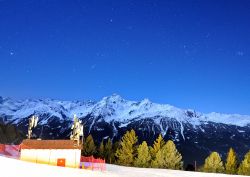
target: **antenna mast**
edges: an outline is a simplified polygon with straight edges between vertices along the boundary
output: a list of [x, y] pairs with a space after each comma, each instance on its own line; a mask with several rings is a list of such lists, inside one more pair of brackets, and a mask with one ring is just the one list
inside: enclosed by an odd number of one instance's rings
[[71, 128], [72, 130], [71, 134], [70, 139], [73, 140], [77, 141], [79, 147], [80, 144], [81, 138], [82, 137], [83, 139], [83, 126], [82, 121], [78, 119], [76, 115], [74, 115], [74, 122]]
[[38, 117], [36, 116], [32, 116], [29, 120], [28, 133], [27, 138], [30, 139], [31, 139], [32, 133], [32, 129], [36, 127], [38, 122]]

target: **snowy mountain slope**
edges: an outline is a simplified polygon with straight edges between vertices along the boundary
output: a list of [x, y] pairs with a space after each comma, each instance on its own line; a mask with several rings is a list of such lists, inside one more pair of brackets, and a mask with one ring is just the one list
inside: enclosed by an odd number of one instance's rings
[[0, 105], [0, 115], [5, 116], [9, 116], [9, 120], [16, 120], [17, 122], [23, 118], [26, 118], [31, 115], [36, 114], [40, 115], [43, 114], [48, 114], [52, 117], [53, 116], [63, 119], [65, 117], [70, 118], [75, 114], [80, 117], [83, 117], [91, 113], [95, 116], [102, 115], [107, 122], [116, 121], [123, 122], [125, 123], [138, 117], [155, 117], [157, 123], [157, 117], [171, 117], [175, 119], [180, 122], [188, 122], [194, 125], [199, 125], [205, 122], [211, 122], [235, 125], [240, 126], [245, 126], [250, 124], [250, 116], [245, 115], [231, 114], [233, 115], [227, 114], [214, 113], [204, 114], [200, 113], [193, 110], [186, 110], [180, 109], [170, 105], [165, 104], [165, 105], [153, 103], [146, 99], [139, 102], [125, 100], [120, 96], [115, 94], [109, 97], [104, 97], [101, 101], [97, 102], [87, 101], [89, 102], [79, 101], [61, 101], [49, 99], [41, 100], [32, 99], [22, 100], [15, 100], [7, 98], [1, 98]]
[[[63, 101], [48, 99], [41, 100], [37, 99], [17, 100], [6, 98], [0, 98], [0, 123], [5, 124], [12, 124], [23, 131], [25, 135], [27, 131], [28, 119], [31, 115], [35, 115], [39, 116], [38, 126], [34, 131], [34, 137], [45, 139], [49, 138], [64, 139], [69, 137], [69, 135], [74, 113], [85, 123], [85, 135], [91, 133], [97, 142], [109, 137], [116, 142], [128, 129], [134, 129], [139, 137], [139, 141], [147, 140], [149, 144], [152, 144], [156, 137], [161, 133], [165, 139], [173, 139], [182, 153], [187, 163], [193, 163], [194, 160], [201, 164], [206, 156], [212, 151], [216, 150], [225, 156], [229, 147], [233, 147], [238, 152], [241, 158], [250, 148], [250, 116], [237, 114], [231, 115], [215, 113], [205, 114], [188, 109], [188, 110], [181, 109], [170, 105], [165, 105], [153, 103], [146, 99], [139, 102], [126, 100], [115, 94], [109, 97], [105, 97], [101, 100], [97, 102], [89, 101]], [[195, 157], [195, 153], [199, 153], [199, 157]]]
[[[127, 176], [134, 177], [187, 177], [191, 176], [196, 177], [228, 177], [229, 175], [222, 174], [205, 173], [195, 172], [179, 171], [175, 170], [159, 169], [151, 169], [139, 168], [125, 167], [114, 165], [107, 165], [107, 171], [104, 172], [87, 170], [77, 169], [65, 168], [53, 166], [49, 166], [44, 164], [36, 164], [22, 161], [14, 159], [5, 158], [0, 156], [1, 176], [8, 177], [25, 177], [29, 176], [36, 177], [50, 177], [54, 176], [67, 177], [82, 177], [80, 176], [89, 177], [129, 177]], [[236, 176], [236, 175], [230, 175], [230, 176]], [[236, 177], [242, 177], [238, 175]]]

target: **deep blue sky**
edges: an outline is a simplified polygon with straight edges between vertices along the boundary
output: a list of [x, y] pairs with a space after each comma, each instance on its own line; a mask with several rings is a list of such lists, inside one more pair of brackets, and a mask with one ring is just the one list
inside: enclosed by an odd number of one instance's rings
[[22, 98], [51, 98], [67, 100], [97, 99], [116, 93], [127, 99], [138, 100], [146, 98], [159, 103], [168, 103], [183, 108], [192, 108], [199, 111], [208, 112], [214, 111], [228, 113], [250, 114], [250, 0], [200, 0], [196, 1], [186, 0], [181, 1], [175, 0], [68, 0], [0, 0], [0, 95], [5, 97]]

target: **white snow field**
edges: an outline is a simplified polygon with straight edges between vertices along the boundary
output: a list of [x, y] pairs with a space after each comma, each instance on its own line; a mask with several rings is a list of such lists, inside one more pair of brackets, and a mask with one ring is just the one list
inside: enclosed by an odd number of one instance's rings
[[[67, 168], [52, 166], [45, 165], [26, 162], [14, 159], [12, 159], [0, 156], [0, 176], [3, 177], [232, 177], [237, 175], [214, 174], [210, 173], [189, 172], [173, 170], [159, 169], [149, 169], [141, 168], [125, 167], [114, 165], [107, 165], [107, 171], [103, 172], [99, 171], [84, 170], [80, 169]], [[237, 177], [241, 177], [238, 174]]]

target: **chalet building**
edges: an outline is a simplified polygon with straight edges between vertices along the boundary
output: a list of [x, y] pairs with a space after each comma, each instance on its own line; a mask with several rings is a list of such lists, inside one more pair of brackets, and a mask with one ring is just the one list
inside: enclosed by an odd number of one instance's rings
[[66, 167], [79, 168], [80, 164], [81, 154], [81, 150], [82, 146], [78, 145], [77, 141], [71, 140], [40, 140], [26, 139], [21, 143], [20, 147], [21, 151], [20, 156], [20, 160], [32, 162], [37, 163], [46, 164], [50, 165]]

